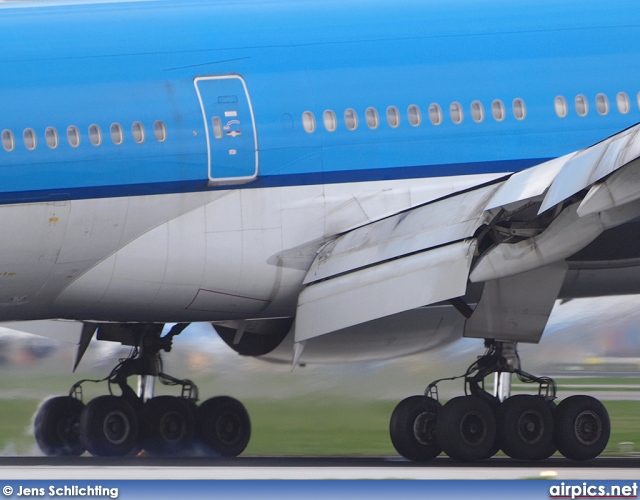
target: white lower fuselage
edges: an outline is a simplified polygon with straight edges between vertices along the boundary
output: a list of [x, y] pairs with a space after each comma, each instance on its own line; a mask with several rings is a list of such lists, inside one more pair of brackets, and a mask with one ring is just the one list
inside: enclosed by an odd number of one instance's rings
[[[3, 236], [3, 252], [0, 256], [0, 319], [4, 321], [58, 318], [105, 321], [164, 322], [215, 321], [233, 319], [293, 316], [304, 277], [319, 248], [332, 236], [372, 221], [498, 177], [486, 175], [308, 186], [299, 186], [55, 202], [0, 206], [0, 232]], [[570, 274], [564, 296], [581, 296], [617, 293], [615, 289], [603, 289], [593, 271], [590, 277]], [[627, 281], [618, 293], [631, 293]]]
[[50, 318], [148, 322], [209, 321], [294, 315], [302, 281], [319, 247], [330, 237], [366, 223], [497, 177], [486, 175], [357, 183], [248, 189], [197, 193], [80, 200], [1, 206], [0, 211], [0, 232], [3, 236], [3, 252], [0, 256], [0, 318], [4, 321]]

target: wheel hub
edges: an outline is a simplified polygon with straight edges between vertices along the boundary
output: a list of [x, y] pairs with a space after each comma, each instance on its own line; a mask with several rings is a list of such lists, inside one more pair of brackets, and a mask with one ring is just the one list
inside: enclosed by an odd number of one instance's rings
[[113, 410], [106, 415], [103, 422], [103, 429], [104, 435], [109, 442], [116, 445], [124, 443], [130, 434], [131, 428], [129, 420], [125, 414], [125, 413], [119, 410]]
[[236, 442], [241, 435], [242, 424], [239, 418], [234, 413], [226, 413], [221, 415], [216, 424], [216, 432], [220, 440], [228, 444], [232, 444]]
[[69, 416], [58, 421], [57, 430], [58, 435], [62, 437], [67, 441], [74, 443], [79, 442], [80, 438], [80, 425], [78, 417]]
[[464, 442], [471, 446], [475, 446], [483, 442], [486, 436], [487, 430], [486, 422], [481, 414], [477, 412], [471, 412], [466, 415], [463, 418], [460, 425], [460, 432]]
[[173, 443], [180, 442], [186, 432], [184, 419], [182, 417], [179, 413], [175, 411], [165, 413], [162, 418], [160, 424], [160, 432], [164, 440]]
[[521, 439], [528, 444], [534, 444], [538, 442], [543, 438], [545, 430], [544, 420], [540, 413], [536, 411], [531, 410], [523, 413], [518, 420], [518, 432]]
[[416, 441], [425, 446], [432, 446], [435, 442], [436, 415], [431, 412], [421, 412], [416, 418], [414, 422], [413, 430]]
[[602, 423], [599, 416], [594, 412], [590, 410], [585, 410], [578, 415], [576, 419], [574, 428], [576, 436], [579, 442], [584, 445], [591, 445], [598, 441], [602, 433]]

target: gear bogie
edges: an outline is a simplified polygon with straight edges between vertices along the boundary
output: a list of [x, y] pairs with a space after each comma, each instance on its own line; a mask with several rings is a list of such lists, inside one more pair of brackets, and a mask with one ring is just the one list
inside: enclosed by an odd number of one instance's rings
[[[606, 447], [610, 434], [610, 420], [606, 409], [601, 402], [591, 396], [570, 396], [555, 406], [556, 384], [551, 378], [534, 376], [521, 370], [515, 344], [505, 345], [501, 342], [487, 341], [487, 352], [470, 366], [464, 375], [436, 381], [428, 386], [424, 396], [412, 396], [400, 402], [392, 414], [390, 425], [391, 440], [398, 453], [411, 461], [426, 461], [434, 458], [442, 452], [456, 460], [466, 462], [480, 460], [493, 456], [500, 450], [513, 459], [534, 461], [547, 459], [557, 451], [567, 458], [574, 460], [588, 460], [597, 457]], [[485, 378], [493, 374], [497, 388], [504, 374], [516, 374], [522, 382], [538, 384], [538, 394], [526, 394], [510, 395], [510, 378], [507, 379], [508, 390], [493, 395], [485, 390]], [[464, 377], [466, 395], [453, 398], [442, 406], [438, 401], [437, 385], [441, 380], [453, 380]]]

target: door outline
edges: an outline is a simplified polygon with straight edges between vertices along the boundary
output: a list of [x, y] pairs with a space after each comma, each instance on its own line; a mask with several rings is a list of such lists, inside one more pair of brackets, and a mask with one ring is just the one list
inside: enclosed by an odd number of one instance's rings
[[[240, 184], [251, 182], [257, 178], [259, 169], [259, 160], [258, 139], [256, 126], [252, 103], [249, 94], [248, 89], [244, 80], [240, 75], [234, 74], [225, 74], [227, 75], [204, 76], [194, 78], [194, 84], [202, 114], [207, 142], [208, 167], [207, 167], [209, 186], [217, 185]], [[246, 100], [251, 118], [251, 122], [254, 138], [255, 160], [255, 167], [254, 172], [251, 176], [229, 177], [214, 177], [212, 170], [212, 140], [209, 125], [209, 121], [198, 83], [202, 81], [221, 80], [228, 80], [235, 79], [240, 81], [244, 90]]]

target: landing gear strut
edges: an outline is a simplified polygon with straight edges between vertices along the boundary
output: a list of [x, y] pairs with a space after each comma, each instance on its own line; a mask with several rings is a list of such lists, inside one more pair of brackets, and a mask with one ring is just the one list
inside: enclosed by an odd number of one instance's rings
[[[557, 450], [569, 459], [586, 460], [597, 457], [605, 449], [610, 433], [610, 422], [605, 407], [597, 400], [587, 396], [573, 396], [564, 400], [556, 408], [556, 384], [551, 378], [534, 376], [521, 370], [515, 343], [488, 340], [486, 353], [472, 364], [464, 375], [435, 381], [428, 386], [423, 396], [412, 396], [399, 403], [392, 415], [390, 425], [391, 440], [398, 452], [408, 460], [425, 461], [436, 457], [442, 451], [458, 461], [474, 461], [491, 457], [500, 449], [511, 458], [526, 460], [541, 460], [549, 457]], [[466, 395], [451, 399], [442, 407], [439, 402], [437, 386], [440, 381], [464, 378]], [[538, 384], [538, 394], [510, 396], [512, 374], [517, 375], [521, 382]], [[495, 374], [493, 395], [485, 390], [485, 378]]]
[[[249, 442], [251, 431], [249, 416], [241, 402], [229, 397], [217, 397], [209, 399], [198, 406], [198, 388], [189, 380], [180, 380], [163, 373], [160, 351], [171, 351], [173, 337], [182, 332], [189, 324], [177, 324], [163, 338], [161, 325], [105, 325], [98, 328], [98, 339], [116, 341], [134, 347], [131, 356], [121, 361], [104, 380], [81, 380], [73, 386], [68, 396], [49, 399], [39, 408], [34, 421], [34, 430], [37, 444], [46, 455], [81, 455], [85, 450], [96, 456], [121, 456], [137, 453], [142, 450], [155, 456], [191, 454], [197, 450], [217, 456], [236, 456], [243, 452]], [[82, 401], [82, 385], [87, 382], [98, 382], [107, 381], [110, 394], [93, 399], [85, 406]], [[164, 385], [181, 386], [181, 396], [153, 396], [156, 378]], [[128, 383], [129, 376], [138, 375], [138, 393], [134, 391]], [[114, 386], [118, 386], [120, 395], [113, 395]]]

